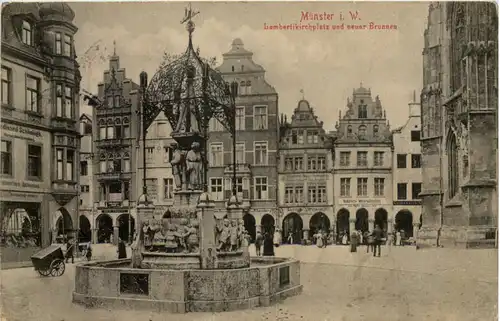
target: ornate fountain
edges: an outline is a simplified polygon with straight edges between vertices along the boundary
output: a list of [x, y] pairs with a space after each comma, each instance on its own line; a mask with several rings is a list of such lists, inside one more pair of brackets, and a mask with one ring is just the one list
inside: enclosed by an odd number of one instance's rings
[[86, 263], [77, 265], [73, 301], [90, 306], [114, 306], [156, 309], [173, 312], [204, 311], [223, 311], [269, 305], [278, 299], [301, 293], [300, 262], [296, 260], [270, 257], [250, 258], [248, 250], [249, 237], [242, 220], [242, 210], [237, 199], [235, 189], [227, 205], [227, 213], [222, 219], [216, 219], [213, 205], [207, 192], [207, 145], [209, 120], [215, 117], [233, 136], [233, 145], [235, 141], [235, 101], [237, 85], [226, 83], [220, 74], [214, 70], [193, 50], [192, 37], [195, 27], [192, 18], [197, 14], [189, 8], [183, 21], [189, 34], [188, 48], [180, 58], [160, 68], [148, 86], [146, 73], [141, 73], [141, 111], [143, 135], [143, 148], [147, 129], [160, 112], [164, 112], [173, 129], [172, 138], [176, 141], [171, 162], [175, 185], [174, 204], [162, 218], [154, 217], [154, 206], [147, 196], [147, 188], [145, 183], [137, 207], [137, 229], [132, 247], [132, 258], [128, 259]]

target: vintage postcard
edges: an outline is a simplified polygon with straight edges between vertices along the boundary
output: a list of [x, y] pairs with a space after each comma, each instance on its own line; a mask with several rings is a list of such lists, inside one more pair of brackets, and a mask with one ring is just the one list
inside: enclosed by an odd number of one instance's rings
[[146, 2], [4, 2], [1, 7], [1, 140], [0, 181], [1, 321], [160, 321], [164, 320], [413, 321], [497, 321], [498, 285], [498, 8], [496, 2], [379, 2], [375, 1], [299, 2]]

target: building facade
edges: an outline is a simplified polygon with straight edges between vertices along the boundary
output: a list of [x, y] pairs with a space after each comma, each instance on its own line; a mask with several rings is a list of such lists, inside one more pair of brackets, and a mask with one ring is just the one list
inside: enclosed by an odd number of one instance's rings
[[[173, 192], [175, 188], [171, 164], [170, 163], [173, 153], [173, 149], [171, 144], [175, 142], [171, 137], [172, 127], [163, 113], [160, 113], [152, 123], [148, 129], [146, 137], [146, 183], [149, 201], [153, 202], [155, 209], [155, 217], [163, 217], [167, 211], [168, 207], [173, 206], [174, 196]], [[142, 156], [143, 151], [142, 138], [139, 142], [139, 151], [137, 155], [140, 159], [137, 160], [136, 190], [140, 192], [144, 183], [143, 179], [144, 175], [143, 169], [144, 169]]]
[[393, 189], [393, 211], [394, 215], [393, 220], [395, 231], [404, 231], [404, 236], [413, 239], [417, 237], [421, 221], [421, 194], [422, 185], [421, 152], [420, 140], [421, 136], [421, 127], [420, 104], [414, 100], [409, 105], [409, 117], [406, 124], [392, 131], [393, 139], [393, 171], [392, 175], [393, 181], [392, 185]]
[[125, 68], [120, 68], [119, 57], [115, 52], [109, 62], [109, 70], [105, 71], [103, 82], [98, 85], [98, 92], [96, 97], [89, 97], [89, 104], [93, 105], [94, 109], [92, 122], [93, 126], [93, 151], [92, 155], [94, 214], [91, 223], [93, 234], [92, 238], [96, 243], [111, 242], [116, 243], [120, 239], [131, 241], [134, 229], [135, 215], [135, 195], [139, 195], [136, 183], [136, 176], [139, 131], [140, 127], [137, 114], [139, 103], [139, 86], [125, 76]]
[[278, 165], [278, 202], [282, 219], [277, 221], [282, 233], [282, 240], [286, 243], [309, 243], [312, 236], [320, 231], [330, 232], [334, 218], [333, 205], [334, 201], [333, 162], [334, 151], [331, 137], [326, 134], [323, 128], [323, 123], [319, 121], [308, 101], [300, 100], [289, 123], [285, 118], [280, 121], [280, 135]]
[[[278, 116], [278, 95], [276, 91], [265, 79], [265, 69], [252, 60], [253, 53], [245, 49], [241, 39], [234, 39], [231, 50], [223, 55], [223, 63], [217, 68], [227, 82], [237, 81], [239, 85], [236, 101], [236, 165], [237, 177], [236, 184], [237, 196], [245, 211], [244, 219], [246, 228], [253, 240], [257, 230], [264, 228], [269, 231], [274, 230], [277, 214], [277, 182]], [[233, 172], [231, 164], [233, 151], [231, 134], [219, 123], [214, 118], [210, 124], [208, 148], [209, 170], [209, 189], [221, 216], [225, 211], [226, 204], [231, 194], [231, 184]]]
[[429, 4], [428, 25], [424, 36], [423, 67], [424, 81], [421, 95], [422, 113], [422, 171], [423, 175], [422, 198], [423, 219], [418, 242], [420, 246], [471, 247], [494, 247], [498, 215], [497, 165], [498, 56], [498, 15], [494, 3], [464, 2], [434, 3]]
[[391, 131], [379, 97], [372, 98], [371, 90], [361, 86], [353, 91], [352, 101], [348, 98], [347, 111], [343, 117], [339, 114], [340, 119], [336, 126], [336, 135], [334, 143], [335, 156], [334, 169], [334, 185], [335, 237], [337, 242], [345, 233], [349, 234], [355, 230], [365, 231], [372, 230], [376, 224], [390, 232], [392, 228], [393, 211], [392, 184], [392, 162], [393, 156]]
[[81, 136], [80, 153], [80, 170], [79, 183], [80, 187], [79, 200], [79, 242], [92, 242], [92, 226], [90, 222], [94, 221], [94, 203], [93, 194], [94, 190], [93, 179], [92, 152], [93, 143], [92, 126], [92, 115], [82, 114], [80, 117], [80, 132]]
[[1, 206], [1, 236], [2, 266], [29, 263], [31, 254], [50, 244], [56, 234], [69, 234], [75, 237], [78, 227], [78, 181], [79, 135], [78, 126], [79, 108], [78, 101], [80, 78], [79, 67], [76, 60], [73, 38], [77, 30], [73, 23], [74, 13], [66, 3], [10, 3], [2, 6], [2, 78], [1, 145], [2, 149], [0, 182]]

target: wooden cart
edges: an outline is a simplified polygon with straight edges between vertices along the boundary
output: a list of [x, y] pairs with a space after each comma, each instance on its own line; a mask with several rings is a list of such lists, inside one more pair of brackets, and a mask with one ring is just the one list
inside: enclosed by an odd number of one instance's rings
[[42, 276], [60, 276], [64, 274], [65, 270], [65, 264], [64, 260], [65, 258], [62, 250], [61, 245], [52, 245], [34, 254], [31, 258], [34, 267], [37, 272]]

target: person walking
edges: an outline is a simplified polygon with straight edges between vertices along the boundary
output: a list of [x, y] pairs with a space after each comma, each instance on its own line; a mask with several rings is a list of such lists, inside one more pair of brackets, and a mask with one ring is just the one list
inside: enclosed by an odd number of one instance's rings
[[118, 255], [118, 259], [122, 259], [127, 258], [126, 248], [125, 243], [123, 240], [119, 239], [118, 242], [118, 247], [117, 251]]
[[400, 246], [401, 244], [401, 235], [400, 231], [397, 231], [396, 234], [396, 238], [395, 243], [396, 241], [395, 245], [397, 246]]
[[265, 233], [263, 239], [263, 256], [274, 256], [274, 249], [273, 240], [272, 236], [268, 233]]
[[366, 253], [369, 253], [371, 249], [373, 252], [373, 234], [368, 232], [366, 232], [366, 238], [365, 236], [366, 242], [366, 249], [367, 249]]
[[92, 257], [92, 253], [91, 242], [88, 242], [85, 254], [85, 256], [88, 262], [89, 261], [90, 261]]
[[373, 255], [375, 258], [378, 248], [378, 257], [382, 256], [381, 255], [381, 244], [383, 236], [383, 232], [379, 225], [376, 225], [372, 233], [373, 239]]
[[290, 245], [294, 244], [293, 243], [293, 232], [290, 228], [288, 232], [288, 236], [287, 240]]
[[263, 237], [260, 231], [257, 231], [256, 237], [255, 240], [256, 255], [259, 256], [261, 256], [261, 249], [263, 241]]
[[71, 258], [72, 264], [74, 263], [74, 247], [75, 247], [74, 243], [71, 238], [68, 238], [66, 244], [66, 249], [65, 262], [68, 263], [70, 258]]

